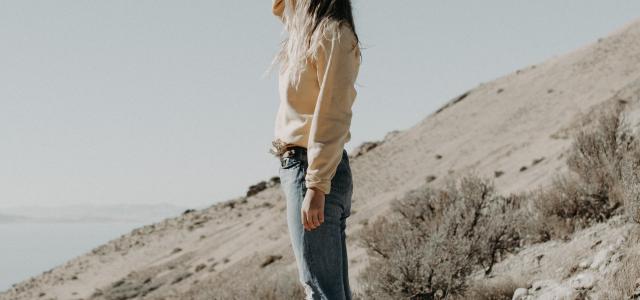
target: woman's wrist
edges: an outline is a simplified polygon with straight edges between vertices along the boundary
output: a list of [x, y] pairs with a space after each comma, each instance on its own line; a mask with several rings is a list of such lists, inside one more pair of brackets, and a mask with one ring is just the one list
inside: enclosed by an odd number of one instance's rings
[[308, 187], [308, 189], [312, 190], [317, 193], [324, 193], [320, 188], [313, 186], [315, 187]]

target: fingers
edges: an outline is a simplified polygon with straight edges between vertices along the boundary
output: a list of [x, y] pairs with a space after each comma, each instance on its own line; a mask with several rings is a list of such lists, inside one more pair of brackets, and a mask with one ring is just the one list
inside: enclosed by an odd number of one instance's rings
[[313, 225], [312, 229], [314, 229], [320, 226], [319, 218], [318, 213], [316, 213], [311, 215], [311, 224]]
[[302, 210], [301, 213], [301, 218], [302, 224], [305, 230], [309, 230], [309, 226], [307, 220], [307, 212], [304, 210]]
[[302, 210], [301, 213], [301, 217], [303, 226], [305, 230], [312, 230], [320, 226], [324, 221], [324, 212], [321, 210], [314, 210], [306, 211]]

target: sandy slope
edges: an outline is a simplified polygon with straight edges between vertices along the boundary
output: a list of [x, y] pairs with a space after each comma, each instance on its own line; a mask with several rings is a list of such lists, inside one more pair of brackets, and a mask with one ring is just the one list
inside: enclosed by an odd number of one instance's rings
[[[579, 124], [578, 117], [595, 110], [601, 103], [620, 99], [638, 102], [633, 96], [640, 94], [640, 21], [629, 25], [606, 38], [571, 53], [553, 58], [541, 64], [524, 68], [494, 81], [477, 86], [411, 128], [390, 136], [379, 146], [351, 161], [355, 185], [352, 216], [348, 220], [348, 228], [351, 281], [354, 291], [358, 289], [357, 275], [366, 265], [366, 254], [355, 242], [355, 237], [365, 221], [385, 213], [391, 200], [422, 184], [428, 176], [437, 176], [433, 184], [440, 184], [446, 176], [473, 170], [481, 175], [495, 177], [496, 170], [504, 173], [494, 180], [499, 190], [505, 193], [530, 189], [549, 183], [554, 174], [564, 169], [563, 151], [569, 146], [568, 133]], [[28, 281], [23, 282], [1, 295], [0, 299], [89, 299], [95, 292], [95, 298], [110, 296], [116, 288], [122, 299], [141, 297], [148, 299], [179, 299], [201, 295], [204, 289], [217, 289], [225, 287], [206, 285], [220, 275], [254, 276], [252, 272], [274, 272], [274, 268], [294, 268], [286, 227], [283, 197], [277, 185], [256, 195], [187, 214], [139, 229]], [[265, 268], [259, 267], [271, 255], [275, 255], [276, 261]]]

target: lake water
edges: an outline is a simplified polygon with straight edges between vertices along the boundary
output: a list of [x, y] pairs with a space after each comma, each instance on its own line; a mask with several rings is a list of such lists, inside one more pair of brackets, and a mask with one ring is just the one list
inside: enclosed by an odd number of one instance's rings
[[141, 223], [120, 223], [111, 222], [107, 223], [18, 223], [0, 224], [0, 291], [6, 291], [13, 284], [29, 278], [62, 264], [70, 259], [88, 252], [98, 246], [129, 232], [133, 229], [145, 225]]

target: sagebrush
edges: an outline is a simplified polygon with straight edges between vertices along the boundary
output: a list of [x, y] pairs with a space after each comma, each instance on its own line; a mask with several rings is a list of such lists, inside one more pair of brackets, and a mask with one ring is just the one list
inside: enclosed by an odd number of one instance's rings
[[519, 227], [513, 225], [516, 214], [511, 213], [518, 210], [522, 198], [516, 197], [503, 197], [496, 194], [493, 184], [488, 180], [474, 175], [470, 175], [459, 180], [450, 182], [446, 188], [439, 190], [426, 186], [410, 192], [404, 197], [393, 204], [391, 214], [375, 221], [362, 231], [361, 242], [368, 250], [372, 258], [369, 266], [363, 273], [363, 293], [370, 299], [429, 299], [463, 295], [468, 287], [466, 277], [477, 268], [483, 268], [488, 274], [501, 256], [517, 248], [520, 237]]

